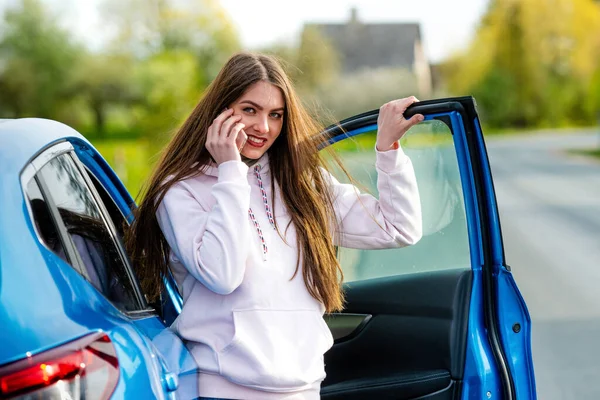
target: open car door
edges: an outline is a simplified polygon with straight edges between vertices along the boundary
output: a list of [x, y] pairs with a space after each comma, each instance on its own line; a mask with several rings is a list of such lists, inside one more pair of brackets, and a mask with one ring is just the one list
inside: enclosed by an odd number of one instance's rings
[[[422, 204], [424, 236], [418, 243], [406, 248], [386, 250], [360, 250], [340, 248], [339, 255], [344, 273], [347, 302], [344, 312], [325, 316], [335, 340], [334, 346], [325, 354], [326, 377], [320, 394], [324, 400], [383, 399], [406, 400], [508, 399], [531, 400], [536, 398], [530, 342], [530, 316], [505, 259], [495, 194], [486, 150], [474, 99], [469, 96], [420, 102], [411, 106], [405, 113], [406, 119], [417, 113], [425, 115], [425, 120], [408, 131], [401, 141], [402, 148], [414, 165]], [[378, 109], [345, 120], [323, 132], [323, 147], [332, 146], [356, 181], [365, 189], [376, 195], [375, 145]], [[168, 276], [162, 304], [162, 316], [169, 325], [181, 310], [182, 301], [172, 279]], [[336, 174], [340, 181], [345, 181], [343, 174]]]
[[[419, 112], [426, 117], [424, 121], [410, 129], [401, 140], [401, 146], [414, 165], [421, 199], [424, 236], [416, 245], [400, 249], [372, 250], [338, 249], [344, 274], [347, 303], [344, 312], [325, 316], [335, 339], [334, 347], [325, 355], [327, 377], [321, 391], [323, 400], [382, 399], [406, 400], [411, 399], [445, 400], [456, 399], [534, 399], [536, 395], [530, 344], [530, 317], [504, 256], [501, 230], [490, 168], [474, 99], [463, 97], [420, 102], [412, 105], [405, 113], [406, 119]], [[344, 165], [363, 188], [376, 195], [375, 142], [379, 110], [375, 110], [347, 119], [325, 131], [325, 146], [332, 146], [343, 161]], [[335, 174], [340, 181], [347, 181], [342, 174]]]

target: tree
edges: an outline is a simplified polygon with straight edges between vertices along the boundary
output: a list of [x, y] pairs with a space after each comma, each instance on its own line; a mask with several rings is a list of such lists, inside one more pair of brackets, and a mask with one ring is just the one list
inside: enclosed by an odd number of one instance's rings
[[133, 107], [137, 129], [151, 139], [152, 144], [161, 144], [190, 111], [201, 96], [203, 90], [216, 75], [227, 58], [240, 49], [239, 39], [231, 21], [215, 0], [190, 0], [177, 2], [166, 0], [133, 0], [125, 2], [118, 0], [106, 0], [103, 4], [103, 13], [115, 34], [107, 48], [112, 54], [132, 54], [136, 61], [133, 77], [134, 88], [141, 101]]
[[282, 64], [287, 73], [298, 87], [300, 91], [309, 93], [331, 83], [340, 74], [340, 68], [339, 55], [328, 39], [315, 27], [309, 27], [304, 29], [301, 35], [300, 42], [298, 46], [282, 43], [277, 43], [268, 47], [261, 49], [261, 52], [267, 53], [275, 56], [282, 61]]
[[135, 80], [140, 92], [143, 93], [143, 100], [134, 109], [137, 128], [151, 140], [151, 145], [156, 149], [162, 145], [173, 131], [191, 111], [201, 95], [196, 85], [200, 71], [198, 67], [196, 58], [187, 51], [171, 51], [157, 54], [137, 66], [135, 73]]
[[475, 34], [475, 38], [466, 51], [445, 62], [441, 69], [450, 91], [457, 94], [474, 94], [488, 123], [498, 126], [531, 126], [591, 123], [589, 86], [600, 63], [600, 8], [591, 0], [492, 0]]
[[49, 15], [38, 0], [21, 0], [19, 6], [7, 10], [4, 15], [4, 29], [0, 44], [0, 113], [5, 116], [14, 117], [32, 116], [49, 118], [55, 115], [59, 109], [68, 99], [68, 88], [71, 83], [71, 68], [76, 62], [82, 50], [81, 46], [74, 43], [67, 31], [60, 28], [55, 18]]
[[340, 73], [340, 64], [339, 55], [329, 40], [315, 27], [307, 27], [302, 33], [300, 45], [298, 51], [297, 67], [299, 72], [298, 80], [305, 88], [314, 89], [330, 84]]
[[94, 117], [94, 132], [102, 139], [105, 135], [109, 107], [116, 105], [130, 105], [141, 101], [141, 93], [136, 90], [133, 80], [134, 76], [133, 71], [135, 67], [134, 61], [130, 56], [115, 54], [91, 54], [87, 53], [74, 70], [73, 84], [70, 89], [72, 96], [82, 98], [88, 106]]
[[199, 67], [204, 78], [199, 86], [203, 86], [215, 77], [224, 61], [234, 52], [240, 50], [240, 43], [234, 26], [225, 12], [215, 0], [188, 0], [184, 1], [160, 0], [133, 0], [125, 2], [118, 0], [105, 0], [102, 9], [110, 28], [115, 34], [111, 41], [110, 50], [134, 55], [142, 60], [164, 52], [177, 51], [188, 51], [196, 56]]
[[[325, 124], [333, 123], [336, 119], [327, 107], [339, 105], [335, 96], [329, 96], [328, 90], [332, 88], [339, 80], [340, 68], [339, 55], [328, 39], [315, 27], [309, 27], [302, 32], [301, 39], [298, 46], [282, 43], [278, 43], [260, 50], [262, 52], [276, 56], [281, 62], [284, 69], [297, 88], [305, 105], [314, 116]], [[335, 97], [335, 101], [330, 100]], [[325, 93], [324, 97], [320, 96]]]

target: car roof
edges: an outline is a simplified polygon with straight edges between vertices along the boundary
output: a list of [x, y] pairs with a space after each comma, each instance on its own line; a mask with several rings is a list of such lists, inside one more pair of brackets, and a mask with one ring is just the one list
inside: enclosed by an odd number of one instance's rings
[[72, 128], [60, 122], [52, 120], [39, 118], [24, 118], [22, 119], [10, 119], [0, 120], [0, 176], [7, 175], [12, 176], [19, 173], [26, 164], [37, 154], [49, 145], [53, 143], [62, 141], [68, 138], [75, 138], [83, 141], [91, 145], [85, 137]]

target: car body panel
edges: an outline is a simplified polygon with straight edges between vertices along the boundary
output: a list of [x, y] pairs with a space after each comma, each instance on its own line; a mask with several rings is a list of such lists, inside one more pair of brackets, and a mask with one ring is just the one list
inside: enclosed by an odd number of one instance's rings
[[0, 318], [2, 325], [0, 332], [0, 365], [5, 365], [59, 346], [93, 332], [104, 331], [108, 334], [116, 350], [120, 368], [120, 379], [114, 394], [114, 398], [166, 398], [169, 392], [165, 385], [165, 370], [149, 336], [141, 329], [144, 318], [160, 322], [156, 316], [131, 318], [118, 310], [74, 269], [42, 244], [32, 223], [20, 178], [20, 173], [25, 165], [44, 149], [68, 139], [86, 142], [84, 138], [72, 129], [58, 122], [38, 119], [4, 121], [0, 126], [0, 238], [2, 242], [0, 253]]

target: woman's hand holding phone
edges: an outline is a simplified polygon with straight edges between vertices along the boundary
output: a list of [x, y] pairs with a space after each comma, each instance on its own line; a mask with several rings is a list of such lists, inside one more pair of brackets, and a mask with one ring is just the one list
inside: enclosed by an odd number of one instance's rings
[[241, 152], [247, 140], [247, 136], [243, 129], [245, 126], [241, 121], [242, 116], [233, 114], [233, 109], [229, 108], [221, 113], [213, 122], [209, 127], [207, 134], [206, 147], [213, 158], [218, 165], [224, 162], [231, 161], [241, 161]]

